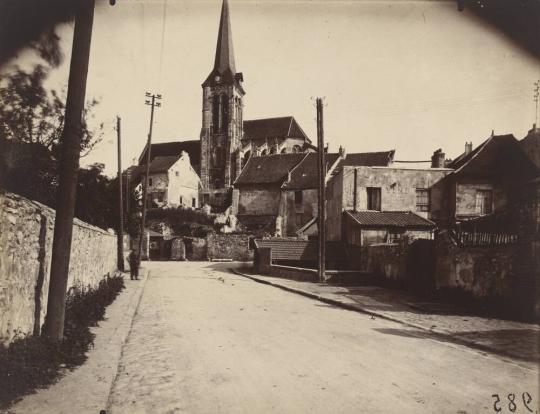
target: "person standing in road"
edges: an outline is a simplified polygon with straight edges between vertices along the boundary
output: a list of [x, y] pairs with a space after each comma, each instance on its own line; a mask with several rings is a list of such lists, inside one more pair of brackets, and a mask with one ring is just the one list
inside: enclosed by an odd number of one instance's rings
[[133, 248], [131, 251], [129, 255], [130, 275], [131, 280], [138, 280], [139, 272], [139, 267], [140, 263], [138, 255]]

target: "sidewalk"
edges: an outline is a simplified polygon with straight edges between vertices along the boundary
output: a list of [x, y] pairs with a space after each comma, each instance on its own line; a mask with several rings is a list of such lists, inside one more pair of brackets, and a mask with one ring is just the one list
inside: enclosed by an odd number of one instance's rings
[[12, 414], [19, 413], [29, 414], [33, 413], [48, 414], [98, 413], [106, 407], [110, 391], [117, 374], [118, 363], [123, 346], [131, 329], [132, 320], [135, 314], [149, 273], [145, 268], [141, 268], [141, 279], [136, 282], [129, 279], [129, 273], [124, 274], [125, 287], [112, 304], [107, 307], [104, 321], [101, 321], [97, 327], [91, 329], [95, 336], [94, 345], [87, 354], [87, 360], [80, 366], [71, 372], [67, 371], [65, 376], [61, 377], [57, 383], [45, 389], [39, 390], [34, 394], [26, 396], [20, 401], [12, 406], [6, 413]]
[[309, 282], [303, 282], [281, 278], [251, 274], [249, 269], [230, 269], [235, 273], [263, 283], [347, 309], [369, 314], [375, 317], [383, 318], [404, 324], [413, 329], [413, 334], [423, 335], [427, 333], [439, 340], [465, 345], [473, 348], [498, 354], [523, 362], [529, 367], [536, 368], [540, 360], [540, 326], [533, 324], [481, 317], [468, 314], [461, 309], [434, 303], [424, 303], [408, 293], [403, 291], [372, 286], [343, 287]]

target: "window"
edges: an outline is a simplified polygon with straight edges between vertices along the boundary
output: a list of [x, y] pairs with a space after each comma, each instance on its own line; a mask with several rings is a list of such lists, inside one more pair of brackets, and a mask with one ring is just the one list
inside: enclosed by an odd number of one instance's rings
[[148, 181], [148, 185], [151, 186], [152, 186], [152, 178], [149, 178]]
[[491, 190], [476, 190], [476, 214], [488, 214], [492, 213], [493, 196]]
[[303, 226], [304, 224], [303, 213], [296, 213], [296, 226], [299, 227]]
[[295, 201], [295, 205], [301, 205], [303, 200], [303, 192], [301, 191], [295, 191], [294, 194]]
[[180, 196], [180, 201], [179, 199], [180, 205], [183, 205], [183, 196]]
[[381, 211], [381, 188], [379, 187], [368, 187], [366, 188], [367, 192], [367, 208], [368, 210], [372, 210]]
[[393, 229], [389, 229], [391, 230], [388, 230], [387, 242], [390, 243], [396, 243], [400, 240], [401, 240], [403, 235], [403, 231]]
[[428, 189], [416, 189], [416, 211], [424, 212], [428, 212], [430, 209], [430, 190]]
[[179, 171], [175, 171], [176, 178], [177, 177], [179, 177], [180, 173], [179, 175]]
[[195, 208], [196, 206], [196, 198], [192, 198], [192, 207]]

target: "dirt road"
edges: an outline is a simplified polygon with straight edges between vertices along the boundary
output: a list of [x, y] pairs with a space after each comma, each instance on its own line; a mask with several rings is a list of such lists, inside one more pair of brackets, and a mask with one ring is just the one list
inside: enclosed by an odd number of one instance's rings
[[500, 402], [495, 406], [508, 414], [514, 407], [507, 394], [515, 394], [516, 413], [528, 413], [521, 395], [527, 391], [533, 400], [527, 405], [534, 411], [539, 409], [538, 372], [502, 358], [422, 336], [399, 324], [330, 306], [326, 304], [255, 282], [228, 272], [226, 263], [182, 263], [163, 262], [149, 264], [151, 272], [120, 361], [119, 372], [109, 399], [108, 413], [457, 413], [493, 413], [498, 394]]

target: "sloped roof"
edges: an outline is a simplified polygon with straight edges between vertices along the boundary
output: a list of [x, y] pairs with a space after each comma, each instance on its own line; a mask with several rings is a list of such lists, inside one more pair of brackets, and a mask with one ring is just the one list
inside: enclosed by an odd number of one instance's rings
[[412, 212], [408, 211], [347, 211], [346, 213], [361, 226], [379, 226], [390, 227], [413, 228], [423, 228], [430, 229], [435, 228], [435, 224], [431, 221], [424, 218]]
[[250, 157], [247, 163], [234, 183], [235, 186], [249, 184], [277, 184], [281, 185], [286, 178], [288, 174], [306, 155], [305, 153], [288, 153], [286, 154], [277, 154], [262, 156], [254, 156]]
[[[291, 179], [283, 183], [282, 188], [290, 190], [301, 189], [311, 189], [318, 188], [318, 153], [308, 153], [305, 157], [291, 172]], [[325, 160], [326, 162], [327, 170], [335, 163], [339, 156], [337, 153], [328, 153]]]
[[[190, 140], [188, 141], [183, 141], [159, 143], [155, 143], [151, 145], [151, 158], [152, 160], [157, 157], [180, 156], [182, 151], [189, 153], [191, 164], [195, 166], [200, 165], [200, 140]], [[146, 160], [147, 148], [145, 147], [139, 158], [139, 165], [143, 165], [146, 164]]]
[[377, 152], [355, 153], [347, 153], [345, 159], [341, 161], [340, 166], [386, 166], [390, 165], [394, 158], [395, 150], [390, 150], [388, 151]]
[[[291, 171], [291, 180], [284, 183], [283, 188], [288, 190], [301, 189], [313, 189], [318, 187], [318, 176], [317, 172], [318, 164], [318, 153], [309, 153], [303, 161]], [[394, 150], [390, 151], [346, 154], [346, 158], [340, 161], [338, 167], [347, 166], [388, 166], [392, 161], [394, 154]], [[333, 165], [340, 156], [338, 153], [328, 153], [326, 156], [326, 162], [327, 170]]]
[[178, 160], [181, 156], [160, 156], [153, 159], [150, 165], [150, 170], [149, 168], [150, 173], [154, 173], [167, 172]]
[[243, 122], [244, 140], [258, 141], [277, 138], [300, 138], [310, 143], [311, 141], [296, 121], [293, 116], [288, 116], [284, 117], [270, 118], [251, 120], [247, 120]]
[[454, 175], [466, 175], [480, 177], [490, 177], [510, 179], [530, 179], [539, 175], [540, 173], [535, 165], [523, 151], [514, 135], [509, 134], [507, 135], [492, 136], [485, 141], [468, 154], [463, 154], [449, 163], [449, 167], [455, 170]]
[[[318, 241], [280, 238], [271, 238], [269, 239], [256, 239], [255, 244], [257, 248], [270, 248], [272, 252], [272, 260], [314, 261], [318, 259]], [[336, 261], [342, 261], [347, 259], [346, 254], [346, 250], [341, 242], [326, 242], [326, 257]]]

